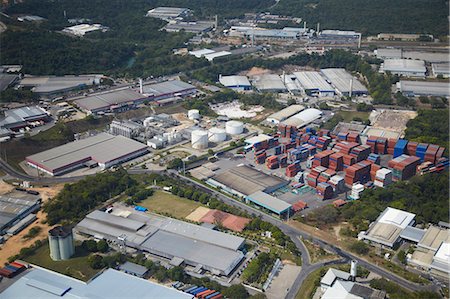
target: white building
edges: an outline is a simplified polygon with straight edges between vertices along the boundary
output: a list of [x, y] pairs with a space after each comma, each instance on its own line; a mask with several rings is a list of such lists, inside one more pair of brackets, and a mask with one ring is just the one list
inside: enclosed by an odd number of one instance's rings
[[240, 91], [251, 90], [252, 88], [251, 84], [247, 77], [245, 76], [225, 76], [219, 75], [219, 82], [226, 87], [232, 89], [236, 91]]
[[309, 95], [313, 95], [321, 97], [330, 97], [334, 96], [335, 92], [334, 88], [325, 79], [319, 72], [313, 71], [303, 71], [301, 72], [295, 72], [294, 74], [298, 80], [304, 92]]
[[80, 24], [74, 26], [68, 27], [62, 30], [63, 32], [71, 34], [78, 36], [83, 36], [87, 33], [100, 30], [103, 32], [107, 31], [109, 28], [100, 24]]
[[291, 105], [279, 111], [274, 113], [267, 117], [266, 121], [277, 125], [281, 122], [305, 109], [305, 107], [301, 105]]
[[434, 77], [441, 76], [445, 78], [449, 78], [450, 76], [450, 63], [448, 62], [446, 63], [433, 63], [432, 66], [432, 72]]
[[396, 59], [387, 59], [381, 64], [380, 69], [380, 73], [384, 73], [389, 72], [396, 75], [410, 77], [422, 77], [422, 78], [426, 77], [426, 71], [425, 62], [422, 60], [397, 59]]
[[281, 122], [284, 123], [282, 124], [293, 126], [299, 128], [304, 127], [316, 120], [320, 118], [322, 115], [322, 111], [313, 108], [309, 108], [309, 109], [304, 110], [299, 113], [294, 115], [287, 119]]

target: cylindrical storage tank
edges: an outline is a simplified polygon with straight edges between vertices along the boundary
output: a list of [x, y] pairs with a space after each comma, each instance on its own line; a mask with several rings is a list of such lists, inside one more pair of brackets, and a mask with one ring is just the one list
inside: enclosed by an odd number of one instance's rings
[[244, 129], [244, 125], [242, 122], [233, 120], [231, 121], [226, 122], [226, 133], [231, 135], [235, 135], [242, 134]]
[[65, 237], [60, 237], [59, 240], [59, 247], [61, 260], [66, 260], [70, 258], [74, 253], [74, 245], [72, 232]]
[[51, 259], [56, 261], [61, 260], [60, 252], [59, 247], [59, 238], [51, 235], [50, 234], [48, 239], [49, 241], [50, 255]]
[[214, 128], [209, 129], [209, 140], [212, 142], [222, 142], [226, 140], [226, 132], [224, 129], [220, 128], [212, 127]]
[[208, 132], [203, 130], [193, 130], [191, 134], [191, 139], [192, 147], [198, 149], [206, 149], [208, 146]]
[[193, 109], [188, 111], [188, 117], [191, 121], [192, 120], [200, 119], [200, 115], [199, 110], [195, 109]]
[[74, 243], [72, 229], [67, 227], [57, 226], [50, 230], [49, 231], [49, 238], [50, 256], [54, 261], [62, 260], [66, 260], [70, 258], [74, 253]]

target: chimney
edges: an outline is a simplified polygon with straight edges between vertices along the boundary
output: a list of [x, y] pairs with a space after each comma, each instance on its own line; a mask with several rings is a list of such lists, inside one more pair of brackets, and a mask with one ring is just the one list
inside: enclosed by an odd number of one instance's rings
[[306, 26], [306, 20], [304, 23], [304, 29], [306, 32], [307, 27]]
[[320, 23], [317, 23], [317, 35], [319, 33], [320, 29]]
[[350, 270], [351, 280], [354, 281], [356, 280], [357, 274], [357, 262], [356, 260], [352, 260], [351, 262], [351, 266]]
[[353, 76], [350, 80], [349, 96], [351, 99], [352, 95], [353, 83]]
[[139, 90], [140, 94], [143, 94], [143, 81], [141, 77], [139, 80]]
[[358, 49], [362, 48], [361, 47], [362, 34], [360, 33], [359, 32], [358, 45]]

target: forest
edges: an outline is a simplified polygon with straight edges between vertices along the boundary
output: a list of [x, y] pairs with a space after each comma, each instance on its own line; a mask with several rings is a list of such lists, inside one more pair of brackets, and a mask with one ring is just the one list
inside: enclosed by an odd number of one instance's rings
[[380, 0], [376, 1], [364, 0], [281, 0], [272, 10], [273, 13], [288, 15], [304, 18], [308, 25], [314, 27], [319, 22], [322, 29], [328, 29], [353, 30], [363, 33], [365, 36], [369, 34], [374, 35], [380, 33], [415, 33], [432, 34], [436, 36], [445, 36], [449, 34], [448, 21], [448, 1], [440, 0], [430, 0], [426, 1], [418, 0]]

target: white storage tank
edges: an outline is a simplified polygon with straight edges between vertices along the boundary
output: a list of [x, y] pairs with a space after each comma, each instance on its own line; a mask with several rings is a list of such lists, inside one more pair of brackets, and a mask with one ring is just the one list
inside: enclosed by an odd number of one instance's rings
[[200, 115], [199, 110], [195, 109], [193, 109], [188, 111], [188, 118], [191, 120], [196, 120], [200, 119]]
[[235, 135], [242, 134], [244, 129], [244, 125], [242, 122], [233, 120], [231, 121], [226, 122], [226, 133], [231, 135]]
[[223, 129], [214, 127], [209, 129], [209, 140], [212, 142], [222, 142], [226, 140], [226, 131]]
[[203, 130], [193, 130], [191, 134], [191, 139], [192, 147], [198, 149], [206, 149], [208, 146], [208, 132]]

